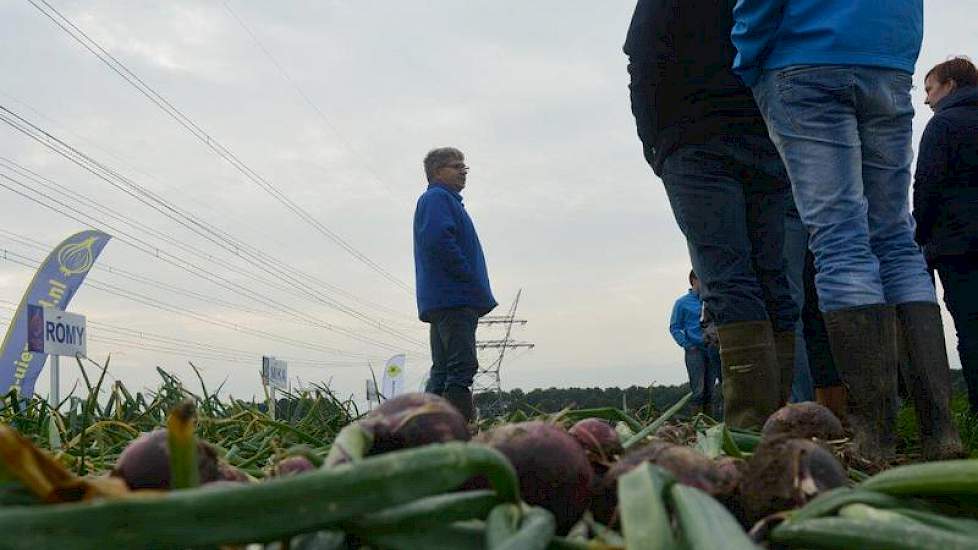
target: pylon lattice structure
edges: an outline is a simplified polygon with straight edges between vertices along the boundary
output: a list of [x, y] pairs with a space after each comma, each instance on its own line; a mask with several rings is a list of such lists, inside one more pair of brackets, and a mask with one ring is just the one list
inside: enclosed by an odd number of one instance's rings
[[479, 321], [480, 326], [502, 325], [506, 328], [503, 338], [497, 339], [477, 340], [476, 345], [477, 350], [498, 350], [498, 355], [487, 365], [480, 364], [474, 379], [472, 389], [474, 394], [481, 393], [488, 393], [495, 397], [480, 405], [480, 413], [484, 416], [493, 416], [501, 413], [503, 408], [501, 382], [501, 369], [507, 350], [522, 348], [531, 349], [535, 347], [534, 343], [516, 341], [511, 338], [513, 326], [517, 324], [523, 326], [528, 322], [524, 319], [516, 319], [516, 312], [522, 292], [520, 288], [507, 315], [489, 315], [482, 317]]

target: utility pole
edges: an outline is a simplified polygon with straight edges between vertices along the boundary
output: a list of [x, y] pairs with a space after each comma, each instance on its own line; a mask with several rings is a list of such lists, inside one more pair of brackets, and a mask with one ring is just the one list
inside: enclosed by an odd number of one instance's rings
[[491, 414], [498, 414], [501, 410], [501, 368], [507, 349], [525, 348], [530, 349], [534, 348], [536, 344], [525, 342], [518, 342], [511, 339], [513, 325], [518, 324], [523, 326], [528, 322], [524, 319], [516, 319], [516, 312], [521, 295], [523, 289], [520, 289], [507, 315], [499, 315], [485, 316], [479, 320], [479, 325], [495, 325], [500, 324], [505, 326], [505, 334], [503, 338], [477, 341], [476, 346], [477, 350], [499, 349], [498, 356], [487, 366], [480, 365], [473, 382], [473, 393], [490, 393], [496, 395], [484, 413]]

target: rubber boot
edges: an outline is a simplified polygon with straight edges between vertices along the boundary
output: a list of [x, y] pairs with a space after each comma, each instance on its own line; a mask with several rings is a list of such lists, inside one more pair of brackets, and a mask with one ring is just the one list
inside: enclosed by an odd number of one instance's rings
[[846, 415], [847, 399], [847, 395], [845, 387], [841, 386], [831, 386], [819, 388], [815, 388], [815, 394], [817, 403], [826, 407], [843, 423], [847, 423]]
[[959, 434], [952, 421], [950, 411], [951, 377], [945, 344], [942, 320], [938, 304], [927, 302], [911, 302], [897, 305], [896, 311], [902, 337], [910, 360], [903, 367], [903, 375], [915, 408], [923, 455], [926, 460], [946, 460], [965, 456]]
[[466, 387], [454, 384], [449, 384], [445, 389], [442, 396], [460, 412], [467, 422], [473, 422], [475, 415], [473, 397], [470, 389]]
[[724, 420], [729, 427], [751, 429], [759, 429], [770, 415], [779, 408], [780, 388], [780, 376], [772, 328], [769, 321], [750, 321], [729, 324], [717, 327], [720, 344]]
[[848, 394], [846, 415], [852, 434], [853, 447], [859, 456], [876, 464], [891, 460], [896, 454], [895, 424], [897, 407], [896, 395], [898, 360], [896, 316], [894, 307], [881, 304], [848, 308], [824, 313], [825, 320], [834, 362]]
[[796, 354], [795, 350], [796, 340], [796, 335], [794, 331], [789, 332], [779, 332], [774, 334], [774, 338], [778, 364], [779, 365], [780, 393], [779, 397], [781, 406], [786, 405], [790, 401], [794, 373]]

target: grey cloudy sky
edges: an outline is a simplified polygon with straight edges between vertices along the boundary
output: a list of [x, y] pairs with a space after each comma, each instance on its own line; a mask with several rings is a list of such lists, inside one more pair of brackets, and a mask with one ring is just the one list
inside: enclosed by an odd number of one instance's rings
[[[150, 2], [48, 0], [65, 16], [254, 170], [327, 227], [399, 279], [413, 285], [411, 223], [416, 197], [426, 186], [419, 162], [428, 148], [452, 144], [466, 152], [471, 169], [465, 200], [486, 250], [493, 288], [503, 314], [522, 287], [519, 315], [530, 323], [513, 331], [516, 338], [537, 343], [535, 350], [512, 352], [504, 365], [504, 387], [678, 383], [685, 379], [681, 353], [667, 333], [671, 304], [686, 288], [687, 255], [660, 183], [643, 162], [628, 106], [624, 57], [620, 49], [634, 1], [365, 1], [271, 2], [232, 0]], [[259, 391], [257, 359], [262, 353], [310, 361], [290, 364], [290, 374], [306, 381], [328, 381], [340, 392], [361, 394], [368, 360], [376, 367], [397, 349], [407, 350], [411, 384], [427, 369], [426, 326], [417, 321], [413, 296], [366, 266], [297, 217], [183, 129], [26, 1], [0, 2], [0, 104], [197, 217], [340, 290], [320, 294], [362, 314], [360, 319], [303, 296], [256, 282], [253, 277], [281, 277], [284, 266], [246, 261], [213, 245], [5, 125], [0, 125], [0, 155], [70, 189], [57, 195], [70, 201], [85, 196], [223, 262], [212, 263], [103, 215], [96, 219], [113, 224], [304, 315], [299, 321], [116, 241], [107, 247], [90, 277], [197, 315], [343, 351], [327, 353], [254, 336], [84, 286], [68, 309], [86, 314], [92, 323], [89, 355], [100, 360], [112, 353], [111, 374], [132, 387], [155, 386], [157, 364], [189, 380], [188, 358], [201, 367], [206, 381], [247, 397]], [[39, 260], [45, 253], [17, 238], [25, 235], [50, 247], [83, 225], [1, 187], [0, 248]], [[918, 73], [954, 53], [974, 54], [976, 0], [927, 1], [926, 32]], [[6, 261], [0, 262], [0, 320], [7, 323], [34, 270]], [[104, 266], [124, 269], [154, 281], [211, 297], [208, 302], [109, 272]], [[917, 74], [915, 142], [931, 113], [923, 104], [922, 74]], [[151, 337], [161, 336], [221, 347], [207, 352]], [[325, 322], [370, 339], [369, 344], [321, 327]], [[77, 369], [68, 366], [63, 375], [64, 392], [73, 385]], [[145, 337], [125, 336], [105, 326], [143, 330]], [[500, 338], [500, 329], [480, 328], [480, 338]], [[48, 391], [43, 374], [37, 391]]]

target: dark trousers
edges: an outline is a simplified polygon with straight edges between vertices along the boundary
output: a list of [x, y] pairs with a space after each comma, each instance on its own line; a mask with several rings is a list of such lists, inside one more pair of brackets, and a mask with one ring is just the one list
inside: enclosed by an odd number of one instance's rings
[[711, 405], [716, 405], [719, 399], [719, 393], [715, 391], [716, 382], [721, 381], [721, 367], [718, 349], [714, 346], [708, 346], [704, 348], [699, 347], [687, 348], [685, 352], [685, 363], [689, 378], [690, 389], [693, 394], [690, 402], [693, 407], [702, 407], [705, 413], [712, 414]]
[[[785, 250], [786, 272], [793, 301], [800, 316], [801, 310], [806, 301], [804, 283], [805, 258], [808, 252], [808, 234], [800, 219], [793, 200], [789, 195], [785, 225]], [[794, 403], [814, 400], [813, 378], [810, 370], [802, 322], [798, 322], [795, 329], [795, 360], [790, 401]]]
[[810, 250], [806, 252], [803, 276], [803, 282], [805, 298], [801, 312], [802, 324], [809, 367], [815, 388], [821, 388], [842, 385], [842, 381], [836, 369], [831, 352], [827, 330], [819, 305], [815, 281], [816, 270], [813, 254]]
[[471, 387], [478, 365], [475, 335], [479, 317], [478, 313], [473, 308], [452, 308], [435, 311], [430, 316], [430, 338], [432, 365], [425, 389], [427, 393], [442, 394], [449, 385], [455, 385], [467, 388]]
[[944, 289], [944, 301], [953, 318], [958, 340], [958, 351], [967, 388], [970, 405], [973, 412], [978, 413], [978, 255], [945, 257], [934, 263]]
[[789, 185], [785, 169], [775, 148], [766, 136], [745, 134], [737, 136], [718, 136], [696, 145], [684, 145], [668, 156], [663, 164], [662, 177], [675, 218], [686, 239], [692, 265], [702, 285], [702, 298], [712, 313], [718, 326], [737, 322], [771, 320], [775, 332], [793, 331], [798, 314], [791, 296], [785, 272], [784, 248], [784, 223]]

